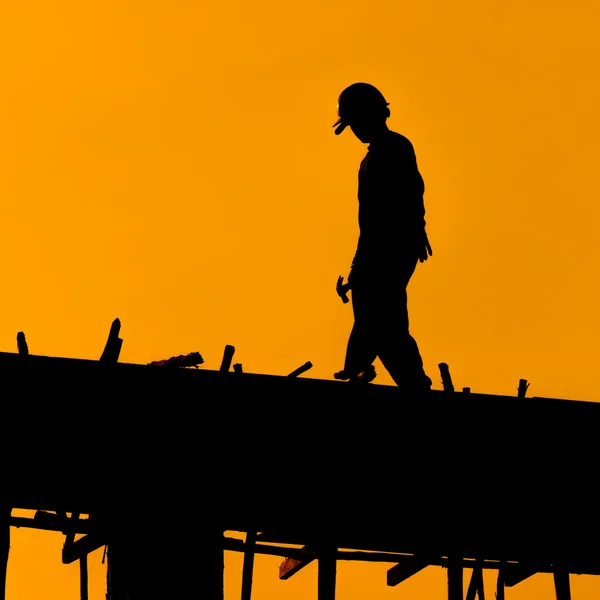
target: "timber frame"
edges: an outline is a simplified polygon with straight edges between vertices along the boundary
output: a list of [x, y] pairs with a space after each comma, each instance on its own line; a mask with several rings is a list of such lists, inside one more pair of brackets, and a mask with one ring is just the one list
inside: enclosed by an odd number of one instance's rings
[[[448, 600], [484, 600], [483, 569], [497, 571], [496, 600], [505, 599], [505, 587], [512, 587], [537, 573], [553, 574], [555, 583], [557, 600], [570, 600], [570, 574], [600, 575], [600, 563], [583, 562], [570, 564], [554, 563], [546, 561], [517, 562], [448, 556], [404, 553], [392, 551], [356, 550], [317, 545], [298, 547], [272, 542], [273, 538], [281, 540], [281, 536], [250, 531], [245, 534], [245, 541], [226, 532], [215, 538], [217, 552], [233, 551], [244, 554], [241, 593], [240, 600], [251, 600], [255, 554], [283, 557], [279, 570], [279, 580], [287, 580], [315, 560], [318, 564], [318, 600], [335, 600], [336, 567], [337, 561], [357, 561], [393, 565], [387, 569], [387, 586], [396, 586], [429, 566], [444, 567], [448, 573]], [[94, 525], [93, 519], [76, 514], [69, 515], [38, 510], [33, 518], [8, 516], [8, 523], [10, 527], [62, 532], [65, 536], [62, 557], [63, 565], [79, 561], [80, 567], [80, 600], [88, 600], [87, 554], [107, 545], [107, 538]], [[119, 580], [111, 582], [110, 559], [107, 582], [107, 599], [127, 598], [127, 591], [119, 588]], [[465, 596], [463, 572], [466, 568], [472, 571]], [[219, 588], [215, 588], [215, 598], [219, 600], [223, 598], [222, 580]], [[74, 541], [75, 534], [84, 534], [80, 539]]]
[[[255, 554], [281, 556], [279, 578], [285, 580], [316, 560], [318, 600], [335, 600], [337, 561], [358, 561], [387, 563], [386, 584], [394, 587], [429, 566], [448, 569], [448, 600], [484, 600], [483, 569], [497, 571], [496, 599], [503, 600], [507, 589], [538, 573], [553, 574], [558, 600], [570, 600], [570, 574], [600, 575], [600, 517], [597, 510], [594, 478], [599, 456], [600, 405], [590, 402], [524, 396], [529, 384], [521, 379], [516, 397], [454, 391], [447, 364], [439, 364], [444, 389], [409, 397], [396, 387], [367, 384], [358, 385], [297, 377], [312, 366], [309, 361], [285, 376], [246, 374], [239, 363], [231, 370], [234, 346], [226, 346], [220, 370], [193, 369], [204, 361], [198, 352], [144, 365], [118, 363], [120, 322], [114, 321], [101, 361], [32, 356], [20, 331], [17, 354], [0, 353], [0, 373], [7, 389], [16, 389], [15, 402], [4, 402], [0, 414], [5, 426], [1, 532], [0, 581], [6, 582], [11, 528], [27, 527], [64, 533], [63, 564], [80, 561], [81, 600], [87, 600], [87, 555], [106, 546], [108, 559], [107, 600], [165, 600], [164, 590], [141, 581], [158, 575], [137, 555], [153, 544], [172, 549], [162, 555], [174, 598], [191, 592], [187, 584], [201, 576], [206, 600], [223, 600], [223, 552], [244, 553], [241, 600], [250, 600]], [[15, 508], [34, 512], [32, 518], [12, 515]], [[174, 555], [186, 565], [176, 575]], [[464, 569], [473, 571], [465, 586]]]

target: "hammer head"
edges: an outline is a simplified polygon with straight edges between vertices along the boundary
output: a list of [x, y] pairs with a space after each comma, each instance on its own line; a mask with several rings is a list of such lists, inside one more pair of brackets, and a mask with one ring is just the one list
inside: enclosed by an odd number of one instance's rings
[[336, 291], [344, 303], [348, 303], [349, 299], [347, 295], [347, 289], [349, 289], [348, 284], [343, 285], [343, 276], [339, 276], [337, 282], [336, 287]]

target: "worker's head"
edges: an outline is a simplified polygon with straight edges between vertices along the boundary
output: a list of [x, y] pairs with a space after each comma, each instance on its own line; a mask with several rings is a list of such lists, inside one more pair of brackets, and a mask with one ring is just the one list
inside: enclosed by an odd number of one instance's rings
[[338, 101], [338, 119], [334, 125], [337, 136], [348, 126], [362, 142], [370, 142], [373, 135], [386, 127], [386, 120], [390, 115], [389, 104], [379, 90], [371, 84], [361, 82], [352, 84], [341, 92]]

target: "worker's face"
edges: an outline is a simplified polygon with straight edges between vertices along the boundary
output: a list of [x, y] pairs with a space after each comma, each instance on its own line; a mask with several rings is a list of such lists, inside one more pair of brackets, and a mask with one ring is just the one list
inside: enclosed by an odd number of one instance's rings
[[349, 127], [357, 138], [364, 143], [370, 143], [373, 139], [385, 126], [385, 120], [380, 117], [376, 117], [369, 115], [365, 115], [365, 116], [353, 118], [349, 123]]

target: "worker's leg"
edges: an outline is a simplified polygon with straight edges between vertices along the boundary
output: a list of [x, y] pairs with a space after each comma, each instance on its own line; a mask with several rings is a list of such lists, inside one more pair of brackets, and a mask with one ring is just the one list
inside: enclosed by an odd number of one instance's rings
[[376, 357], [376, 351], [372, 339], [369, 321], [372, 310], [371, 306], [372, 302], [370, 291], [365, 281], [355, 281], [352, 291], [352, 305], [354, 317], [354, 323], [348, 341], [344, 367], [343, 371], [337, 373], [333, 376], [338, 379], [352, 379], [361, 373], [367, 373], [367, 379], [371, 380], [374, 376], [374, 370], [372, 364]]
[[377, 285], [377, 298], [378, 310], [373, 313], [376, 321], [376, 341], [378, 354], [382, 363], [393, 379], [396, 384], [404, 389], [418, 391], [430, 389], [432, 381], [425, 373], [422, 358], [416, 341], [410, 333], [409, 326], [407, 286], [416, 267], [417, 260], [408, 260], [395, 271], [395, 278], [388, 276], [380, 278]]

